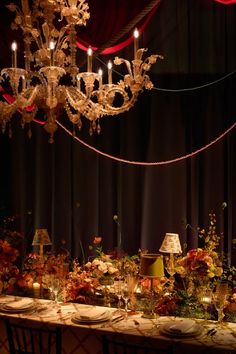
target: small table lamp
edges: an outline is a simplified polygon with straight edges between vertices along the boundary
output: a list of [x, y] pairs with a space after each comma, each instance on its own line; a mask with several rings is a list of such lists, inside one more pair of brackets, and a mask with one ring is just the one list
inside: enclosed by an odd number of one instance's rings
[[36, 229], [35, 232], [32, 244], [34, 246], [39, 246], [40, 248], [40, 256], [43, 256], [43, 246], [49, 245], [53, 244], [52, 243], [49, 237], [47, 229]]
[[151, 283], [150, 290], [151, 296], [152, 308], [151, 313], [147, 314], [148, 315], [143, 317], [154, 318], [155, 316], [153, 307], [154, 299], [154, 289], [153, 291], [154, 286], [153, 282], [155, 278], [159, 278], [164, 277], [164, 271], [163, 256], [159, 254], [148, 253], [146, 254], [142, 254], [141, 256], [140, 271], [140, 276], [142, 276], [150, 278]]
[[168, 263], [167, 270], [171, 277], [172, 282], [173, 281], [173, 277], [175, 273], [174, 256], [174, 254], [181, 254], [182, 252], [181, 246], [179, 238], [179, 235], [174, 233], [166, 233], [163, 241], [159, 250], [161, 252], [170, 254], [169, 262]]

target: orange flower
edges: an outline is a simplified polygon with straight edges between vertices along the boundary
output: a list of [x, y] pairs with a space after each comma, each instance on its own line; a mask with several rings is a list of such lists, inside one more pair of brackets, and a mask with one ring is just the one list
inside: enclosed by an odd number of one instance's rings
[[95, 236], [93, 242], [94, 245], [97, 245], [101, 243], [102, 239], [103, 238], [99, 236]]

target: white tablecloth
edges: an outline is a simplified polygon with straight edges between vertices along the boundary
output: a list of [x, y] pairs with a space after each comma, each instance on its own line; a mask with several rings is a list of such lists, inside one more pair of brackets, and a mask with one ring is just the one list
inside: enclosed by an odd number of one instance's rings
[[198, 321], [205, 328], [199, 336], [192, 338], [170, 338], [160, 333], [160, 327], [170, 321], [179, 321], [179, 318], [167, 317], [159, 317], [157, 320], [157, 326], [154, 330], [155, 321], [149, 319], [143, 318], [141, 314], [137, 314], [128, 316], [128, 320], [112, 324], [106, 323], [100, 323], [95, 325], [77, 324], [73, 322], [73, 314], [86, 307], [86, 305], [76, 304], [62, 304], [59, 309], [53, 307], [48, 300], [43, 300], [33, 299], [38, 304], [44, 305], [48, 308], [41, 311], [43, 312], [32, 312], [21, 314], [11, 314], [0, 312], [0, 354], [8, 354], [8, 348], [6, 334], [4, 326], [3, 318], [6, 317], [17, 319], [17, 321], [32, 321], [43, 326], [56, 325], [62, 326], [63, 333], [62, 338], [63, 354], [102, 354], [101, 337], [104, 334], [118, 337], [129, 342], [141, 343], [143, 344], [148, 343], [154, 346], [164, 348], [174, 343], [174, 354], [195, 353], [200, 354], [231, 354], [236, 353], [236, 323], [227, 323], [221, 328], [217, 328], [217, 332], [212, 336], [206, 334], [209, 329], [216, 326], [215, 321]]

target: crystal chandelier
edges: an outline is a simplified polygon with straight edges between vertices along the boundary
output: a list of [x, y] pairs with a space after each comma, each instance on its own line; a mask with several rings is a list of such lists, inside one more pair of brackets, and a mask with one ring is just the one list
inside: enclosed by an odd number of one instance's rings
[[144, 89], [151, 89], [153, 85], [147, 73], [158, 58], [163, 58], [157, 55], [152, 55], [143, 60], [143, 55], [146, 49], [138, 49], [138, 31], [134, 31], [134, 57], [133, 62], [117, 57], [112, 62], [116, 65], [125, 64], [127, 72], [121, 81], [115, 84], [112, 79], [112, 63], [108, 62], [107, 73], [108, 80], [105, 84], [101, 69], [97, 73], [92, 71], [92, 63], [93, 53], [92, 48], [88, 48], [87, 55], [87, 72], [80, 72], [76, 64], [76, 26], [85, 26], [90, 16], [88, 4], [83, 0], [33, 0], [30, 7], [27, 0], [21, 0], [21, 9], [14, 3], [7, 5], [8, 9], [16, 14], [11, 27], [22, 31], [24, 46], [24, 69], [17, 66], [17, 42], [12, 42], [12, 67], [1, 70], [0, 83], [8, 86], [11, 102], [0, 101], [0, 122], [4, 133], [7, 124], [9, 124], [9, 135], [11, 135], [11, 119], [15, 113], [20, 114], [22, 126], [29, 124], [28, 134], [31, 138], [30, 122], [34, 120], [39, 112], [45, 117], [44, 127], [50, 136], [49, 142], [53, 142], [53, 137], [57, 127], [57, 120], [64, 111], [69, 120], [80, 129], [82, 128], [82, 119], [87, 118], [90, 123], [89, 133], [97, 132], [99, 134], [101, 130], [100, 123], [100, 117], [117, 115], [130, 109], [136, 102], [139, 92]]

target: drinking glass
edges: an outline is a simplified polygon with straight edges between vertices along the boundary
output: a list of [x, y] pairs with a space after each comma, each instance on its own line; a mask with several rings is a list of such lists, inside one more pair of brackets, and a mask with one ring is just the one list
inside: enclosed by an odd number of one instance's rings
[[128, 315], [128, 305], [130, 297], [130, 295], [127, 283], [125, 281], [122, 285], [122, 299], [124, 300], [125, 308], [125, 318], [127, 321]]
[[218, 324], [222, 325], [222, 321], [224, 317], [224, 309], [225, 305], [228, 295], [228, 285], [229, 284], [220, 282], [216, 284], [216, 289], [214, 293], [213, 294], [213, 301], [218, 314]]
[[54, 277], [52, 280], [51, 285], [51, 290], [54, 296], [54, 301], [56, 308], [58, 305], [58, 294], [60, 290], [60, 280], [58, 278]]
[[199, 302], [200, 302], [204, 309], [204, 317], [205, 321], [207, 320], [208, 316], [208, 311], [207, 313], [208, 308], [212, 301], [212, 290], [211, 290], [207, 288], [206, 289], [202, 290], [199, 295], [198, 298]]
[[122, 282], [121, 280], [117, 280], [116, 282], [115, 280], [114, 286], [114, 290], [116, 295], [118, 299], [117, 308], [119, 312], [121, 310], [121, 306], [122, 292]]

